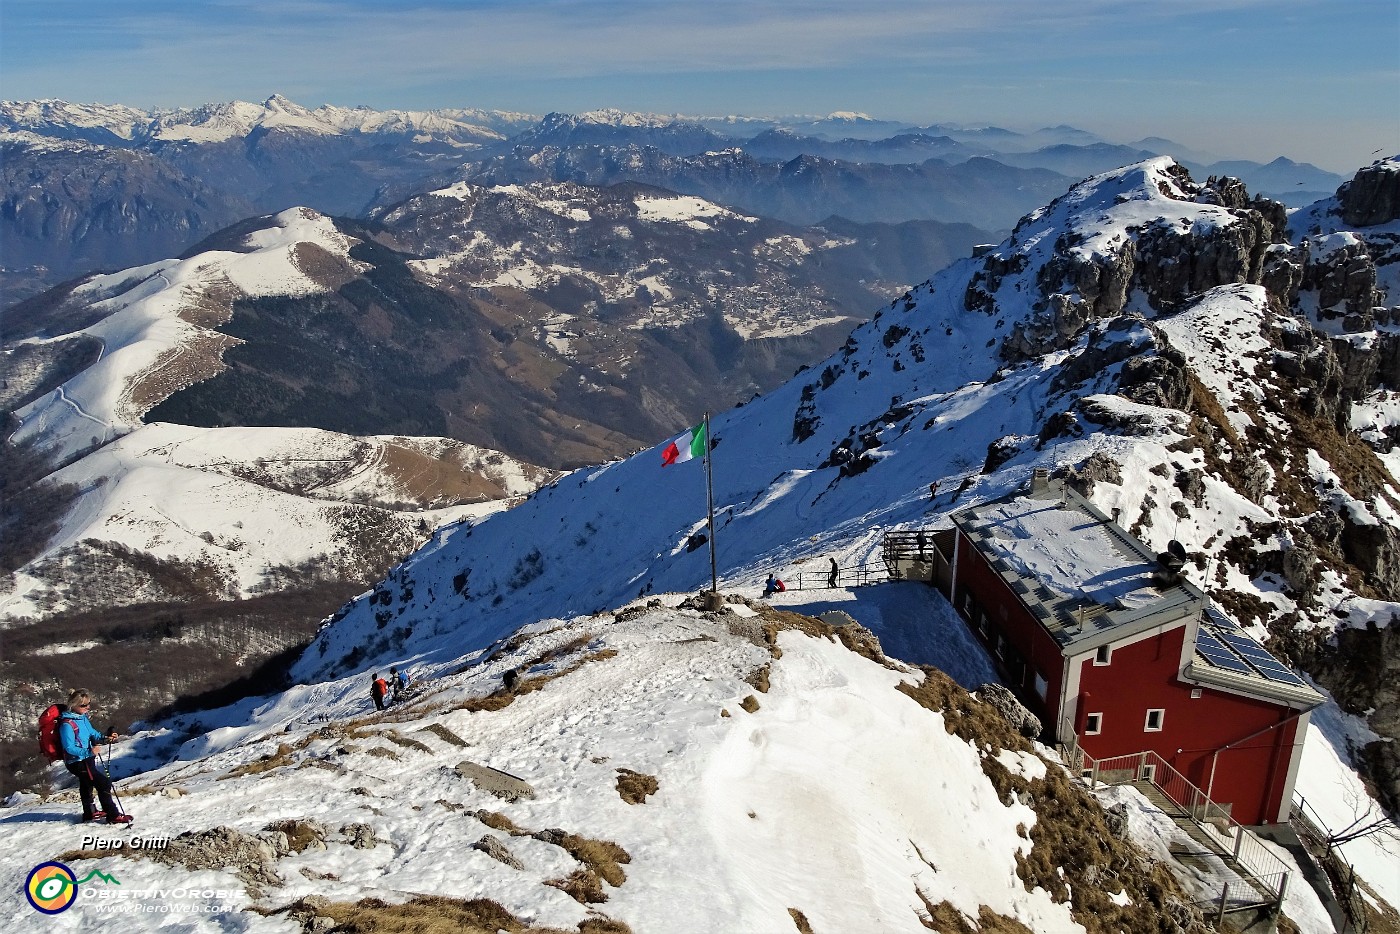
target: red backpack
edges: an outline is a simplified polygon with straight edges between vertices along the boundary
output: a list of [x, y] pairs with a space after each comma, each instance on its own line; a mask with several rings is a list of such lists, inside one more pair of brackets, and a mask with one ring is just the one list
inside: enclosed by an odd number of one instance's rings
[[[57, 734], [60, 717], [69, 709], [63, 704], [52, 704], [41, 715], [39, 719], [39, 747], [41, 752], [51, 762], [60, 760], [64, 758], [63, 750]], [[76, 734], [76, 724], [74, 728]]]

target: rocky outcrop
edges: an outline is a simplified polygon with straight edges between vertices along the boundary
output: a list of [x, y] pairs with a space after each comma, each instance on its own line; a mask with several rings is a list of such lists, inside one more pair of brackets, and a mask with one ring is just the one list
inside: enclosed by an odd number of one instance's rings
[[1400, 218], [1400, 161], [1390, 159], [1375, 163], [1358, 171], [1352, 180], [1342, 185], [1337, 194], [1342, 210], [1342, 218], [1347, 225], [1364, 227], [1386, 223]]
[[1320, 321], [1341, 320], [1343, 329], [1349, 332], [1369, 330], [1374, 326], [1373, 309], [1378, 302], [1375, 264], [1364, 241], [1353, 233], [1343, 232], [1313, 238], [1308, 242], [1301, 289], [1316, 293], [1317, 314]]
[[1148, 226], [1140, 235], [1136, 243], [1133, 287], [1141, 289], [1151, 306], [1158, 311], [1175, 309], [1194, 296], [1221, 285], [1242, 283], [1259, 284], [1269, 247], [1281, 237], [1283, 226], [1272, 224], [1260, 210], [1252, 208], [1231, 209], [1236, 222], [1230, 224], [1184, 230], [1173, 224], [1161, 221]]
[[1022, 704], [1008, 688], [996, 683], [982, 684], [977, 693], [978, 698], [990, 705], [1022, 736], [1033, 738], [1040, 736], [1042, 728], [1040, 720], [1027, 708]]
[[471, 782], [476, 788], [508, 801], [514, 801], [523, 798], [532, 798], [536, 795], [533, 787], [522, 779], [496, 769], [463, 759], [454, 769], [457, 775]]
[[[1267, 199], [1250, 199], [1239, 179], [1211, 177], [1204, 185], [1195, 185], [1184, 168], [1174, 164], [1143, 169], [1148, 175], [1157, 170], [1158, 191], [1170, 199], [1225, 209], [1178, 218], [1167, 215], [1141, 226], [1127, 226], [1128, 238], [1100, 236], [1072, 228], [1059, 232], [1049, 256], [1034, 272], [1037, 298], [1032, 304], [1033, 314], [1015, 323], [1003, 343], [1002, 356], [1013, 363], [1069, 346], [1091, 322], [1120, 315], [1135, 294], [1156, 312], [1171, 312], [1207, 290], [1229, 284], [1263, 284], [1282, 306], [1290, 302], [1302, 280], [1301, 264], [1283, 243], [1287, 217], [1283, 204]], [[963, 298], [964, 308], [989, 314], [998, 311], [998, 292], [1009, 279], [1028, 269], [1030, 252], [1038, 249], [1034, 227], [1057, 208], [1057, 203], [1023, 221], [1012, 235], [1013, 254], [990, 253], [970, 280]], [[1105, 194], [1092, 186], [1108, 183], [1093, 179], [1071, 195], [1084, 201]], [[1116, 195], [1118, 205], [1142, 196], [1138, 193]], [[1023, 300], [1017, 283], [1017, 302]]]
[[[1369, 726], [1384, 737], [1400, 736], [1400, 623], [1392, 619], [1388, 625], [1367, 624], [1364, 628], [1347, 627], [1339, 628], [1331, 641], [1299, 646], [1300, 663], [1325, 686], [1343, 709], [1366, 718]], [[1367, 771], [1379, 793], [1382, 803], [1393, 813], [1400, 813], [1400, 757], [1394, 740], [1380, 740], [1351, 751]]]
[[1357, 523], [1348, 512], [1342, 512], [1343, 526], [1340, 537], [1340, 543], [1347, 560], [1365, 573], [1367, 581], [1388, 599], [1400, 598], [1400, 531], [1389, 525], [1373, 522]]
[[229, 827], [220, 826], [208, 830], [182, 833], [171, 840], [166, 849], [148, 851], [151, 857], [166, 864], [182, 866], [185, 870], [230, 869], [248, 888], [249, 894], [256, 898], [261, 896], [265, 887], [280, 887], [284, 883], [276, 869], [277, 850], [274, 843]]

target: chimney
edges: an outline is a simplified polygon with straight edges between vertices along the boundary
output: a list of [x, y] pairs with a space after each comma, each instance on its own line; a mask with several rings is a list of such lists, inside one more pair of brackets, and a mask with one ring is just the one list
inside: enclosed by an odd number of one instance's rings
[[1048, 468], [1038, 467], [1033, 470], [1030, 489], [1031, 494], [1039, 494], [1047, 491], [1049, 486], [1049, 472]]

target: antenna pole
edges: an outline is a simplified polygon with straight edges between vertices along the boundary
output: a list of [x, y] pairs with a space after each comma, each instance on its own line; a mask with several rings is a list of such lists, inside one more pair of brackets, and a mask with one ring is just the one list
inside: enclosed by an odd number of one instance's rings
[[717, 567], [715, 545], [715, 535], [713, 493], [712, 460], [712, 439], [710, 433], [710, 414], [707, 410], [704, 417], [705, 453], [705, 464], [707, 492], [707, 509], [709, 536], [709, 546], [712, 582], [711, 592], [717, 594]]

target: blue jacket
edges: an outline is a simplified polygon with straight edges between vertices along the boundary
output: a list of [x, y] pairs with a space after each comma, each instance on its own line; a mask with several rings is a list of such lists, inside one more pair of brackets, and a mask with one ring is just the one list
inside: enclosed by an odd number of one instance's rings
[[57, 732], [65, 762], [78, 762], [91, 758], [94, 754], [93, 745], [107, 742], [106, 737], [93, 727], [86, 714], [80, 714], [73, 711], [68, 711], [61, 715], [57, 728]]

